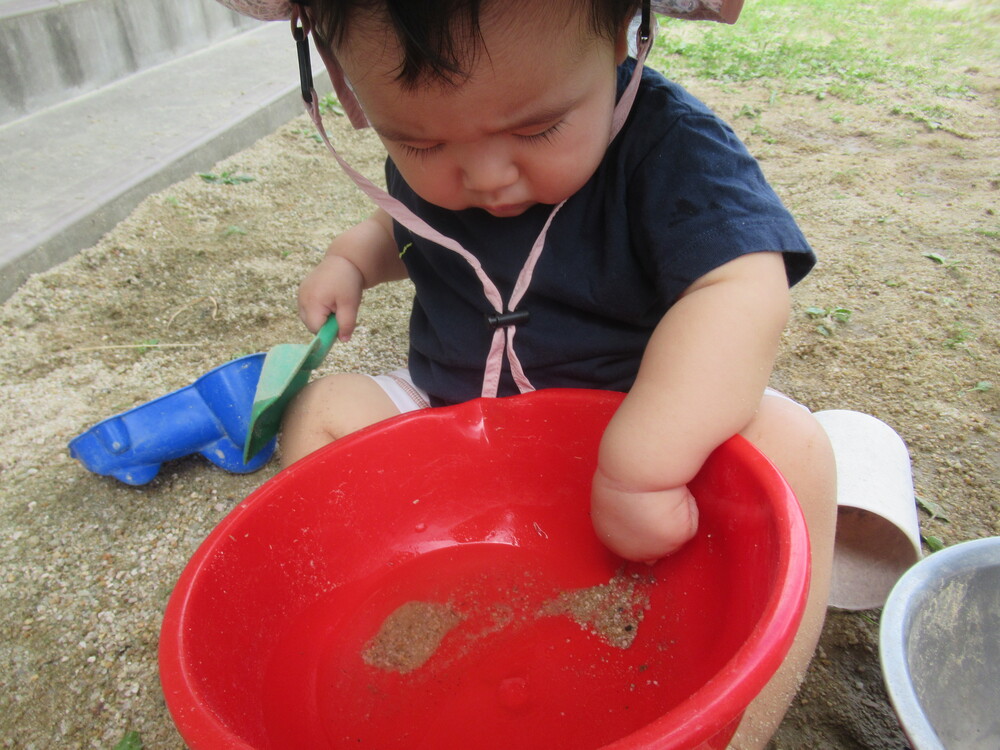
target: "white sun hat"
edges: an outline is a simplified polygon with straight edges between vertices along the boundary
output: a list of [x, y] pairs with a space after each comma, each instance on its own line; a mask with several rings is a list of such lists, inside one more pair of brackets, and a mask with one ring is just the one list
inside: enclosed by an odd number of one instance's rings
[[[650, 4], [653, 12], [660, 14], [687, 20], [707, 20], [734, 23], [739, 15], [743, 5], [743, 0], [651, 0]], [[217, 0], [222, 4], [237, 12], [265, 21], [287, 20], [292, 17], [294, 4], [308, 5], [308, 2], [294, 3], [289, 0]]]

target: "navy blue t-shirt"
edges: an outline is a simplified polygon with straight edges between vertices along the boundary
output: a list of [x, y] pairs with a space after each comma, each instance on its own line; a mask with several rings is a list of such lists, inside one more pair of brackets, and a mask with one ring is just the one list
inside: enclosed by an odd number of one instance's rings
[[[633, 383], [646, 345], [660, 319], [686, 288], [703, 275], [742, 254], [760, 251], [783, 251], [790, 285], [804, 277], [816, 260], [809, 245], [737, 136], [702, 103], [657, 73], [646, 68], [628, 121], [609, 147], [595, 174], [562, 208], [553, 221], [527, 293], [517, 307], [530, 313], [530, 321], [517, 327], [515, 350], [534, 387], [583, 387], [627, 391]], [[410, 325], [409, 369], [414, 381], [438, 403], [457, 403], [479, 396], [493, 332], [485, 318], [494, 311], [471, 267], [457, 254], [395, 225], [395, 237], [416, 290]], [[390, 159], [386, 166], [388, 191], [440, 232], [455, 239], [476, 256], [506, 302], [531, 248], [552, 207], [539, 204], [517, 218], [497, 218], [480, 209], [448, 212], [423, 200], [410, 189]], [[518, 393], [506, 361], [499, 396]], [[630, 60], [619, 68], [619, 93], [623, 90], [636, 63]]]

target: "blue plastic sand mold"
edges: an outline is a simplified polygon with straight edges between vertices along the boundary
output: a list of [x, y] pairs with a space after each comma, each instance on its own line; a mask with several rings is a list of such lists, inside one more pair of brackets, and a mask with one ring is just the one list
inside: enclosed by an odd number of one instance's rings
[[131, 485], [141, 485], [149, 482], [157, 475], [163, 462], [198, 453], [222, 469], [237, 473], [249, 473], [257, 470], [267, 463], [274, 451], [276, 440], [272, 439], [262, 450], [245, 463], [243, 456], [251, 409], [265, 354], [257, 353], [234, 360], [213, 369], [189, 385], [98, 423], [69, 443], [70, 454], [92, 472], [112, 477]]

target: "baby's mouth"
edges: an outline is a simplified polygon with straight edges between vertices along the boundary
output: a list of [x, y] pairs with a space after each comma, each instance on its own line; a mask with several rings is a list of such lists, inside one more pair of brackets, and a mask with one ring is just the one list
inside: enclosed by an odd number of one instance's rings
[[481, 206], [481, 208], [496, 217], [503, 218], [517, 216], [523, 213], [534, 204], [531, 202], [524, 202], [513, 204], [498, 204]]

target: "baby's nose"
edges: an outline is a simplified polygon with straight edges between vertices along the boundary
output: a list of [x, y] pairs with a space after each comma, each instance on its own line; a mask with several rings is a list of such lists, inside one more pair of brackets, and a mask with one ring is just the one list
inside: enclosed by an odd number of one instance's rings
[[466, 190], [484, 194], [493, 194], [516, 183], [519, 176], [519, 171], [508, 150], [500, 144], [488, 144], [472, 150], [465, 154], [461, 164], [463, 185]]

